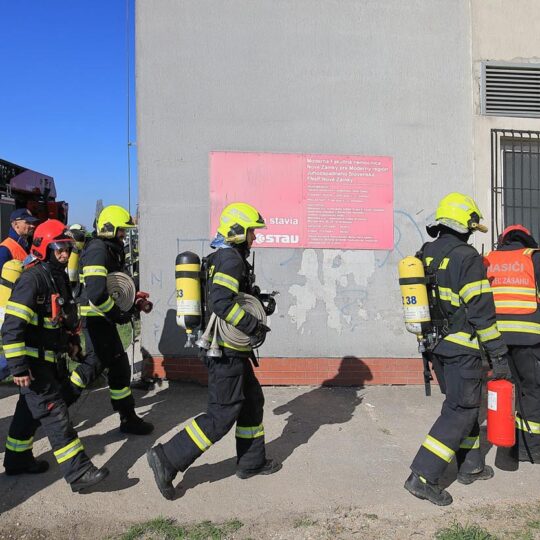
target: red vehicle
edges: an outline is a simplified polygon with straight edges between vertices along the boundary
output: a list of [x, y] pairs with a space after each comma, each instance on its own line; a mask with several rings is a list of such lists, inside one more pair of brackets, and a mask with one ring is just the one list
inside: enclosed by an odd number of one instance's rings
[[54, 179], [48, 175], [34, 171], [22, 166], [0, 159], [0, 238], [5, 237], [9, 228], [9, 215], [15, 209], [24, 207], [29, 209], [33, 215], [43, 220], [50, 218], [59, 220], [67, 224], [68, 214], [68, 204], [64, 201], [56, 201], [57, 194]]

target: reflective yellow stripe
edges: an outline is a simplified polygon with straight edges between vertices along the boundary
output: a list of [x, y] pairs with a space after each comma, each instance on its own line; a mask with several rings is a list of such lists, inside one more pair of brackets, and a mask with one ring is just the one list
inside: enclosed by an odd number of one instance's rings
[[510, 300], [495, 300], [495, 304], [496, 308], [510, 308], [529, 309], [536, 310], [537, 306], [537, 302]]
[[[449, 258], [445, 256], [439, 265], [438, 269], [446, 269], [449, 263]], [[433, 259], [433, 257], [426, 257], [425, 261], [427, 266], [429, 266], [431, 263]]]
[[224, 342], [222, 339], [218, 338], [218, 344], [223, 347], [242, 352], [248, 352], [252, 350], [251, 346], [245, 347], [239, 346], [235, 346], [227, 342]]
[[440, 458], [449, 463], [453, 458], [456, 453], [451, 449], [433, 437], [428, 434], [422, 446]]
[[[59, 322], [49, 317], [44, 317], [43, 322], [43, 328], [50, 329], [58, 329], [59, 327]], [[32, 325], [37, 326], [39, 322], [38, 314], [34, 314], [32, 318], [29, 322]]]
[[192, 424], [185, 427], [185, 431], [197, 446], [202, 452], [206, 451], [213, 444], [206, 436], [200, 428], [197, 423], [195, 419], [190, 423]]
[[466, 304], [473, 298], [481, 294], [486, 293], [491, 293], [492, 291], [489, 281], [486, 279], [481, 280], [473, 282], [467, 284], [460, 289], [459, 295]]
[[494, 324], [489, 327], [485, 329], [477, 329], [477, 333], [479, 337], [481, 342], [485, 342], [502, 337], [497, 327], [497, 324]]
[[85, 305], [81, 305], [83, 306], [79, 306], [79, 313], [81, 317], [91, 316], [95, 316], [104, 317], [103, 313], [98, 311], [91, 306]]
[[97, 309], [104, 313], [106, 313], [111, 310], [114, 306], [114, 302], [112, 298], [109, 296], [103, 303], [96, 306]]
[[475, 436], [477, 437], [467, 437], [461, 441], [460, 446], [460, 448], [465, 449], [479, 449], [480, 447], [480, 440], [479, 436]]
[[237, 325], [244, 316], [246, 312], [236, 302], [229, 312], [225, 319], [225, 321], [233, 325], [233, 326], [237, 326]]
[[80, 452], [85, 451], [81, 441], [77, 438], [71, 442], [67, 445], [56, 451], [54, 451], [54, 455], [56, 459], [59, 464], [64, 462], [73, 457]]
[[33, 310], [22, 304], [17, 303], [12, 301], [8, 301], [6, 308], [6, 313], [20, 318], [24, 320], [28, 323], [30, 322], [35, 313]]
[[8, 436], [6, 443], [6, 448], [11, 451], [16, 452], [24, 452], [33, 449], [33, 436], [29, 439], [25, 440], [18, 440], [14, 438]]
[[471, 340], [471, 334], [464, 332], [458, 332], [445, 337], [444, 340], [464, 346], [473, 349], [479, 349], [478, 340], [475, 338]]
[[237, 438], [248, 439], [254, 439], [259, 437], [264, 436], [264, 429], [263, 424], [256, 426], [237, 426], [236, 429], [235, 435]]
[[236, 293], [239, 291], [239, 282], [233, 277], [223, 273], [217, 272], [213, 278], [213, 284], [221, 285], [231, 290]]
[[439, 285], [438, 289], [441, 300], [450, 302], [453, 306], [460, 307], [460, 302], [459, 295], [455, 294], [450, 288], [440, 287]]
[[112, 400], [120, 400], [125, 398], [131, 395], [131, 391], [129, 387], [125, 387], [121, 389], [111, 389], [110, 387], [110, 396]]
[[493, 287], [493, 291], [494, 295], [505, 294], [517, 294], [521, 296], [530, 296], [536, 299], [536, 292], [534, 288], [524, 287], [513, 287], [501, 286]]
[[[39, 359], [39, 349], [27, 346], [26, 349], [26, 356], [27, 356]], [[45, 350], [44, 353], [44, 360], [50, 362], [56, 362], [56, 353], [53, 351], [49, 350]]]
[[528, 432], [527, 425], [529, 426], [531, 433], [536, 435], [540, 435], [540, 423], [534, 422], [533, 422], [529, 420], [528, 419], [526, 423], [522, 418], [518, 417], [516, 417], [516, 428], [522, 431]]
[[96, 265], [83, 266], [83, 278], [85, 279], [91, 276], [107, 277], [108, 273], [107, 268], [103, 266]]
[[18, 343], [6, 344], [3, 345], [5, 357], [8, 358], [14, 358], [20, 356], [24, 356], [26, 353], [26, 349], [25, 342], [16, 342]]
[[540, 324], [538, 323], [522, 321], [501, 320], [497, 322], [497, 326], [500, 332], [518, 332], [536, 334], [540, 333]]
[[83, 381], [79, 375], [76, 371], [73, 371], [70, 376], [70, 381], [76, 386], [80, 388], [84, 389], [86, 386]]

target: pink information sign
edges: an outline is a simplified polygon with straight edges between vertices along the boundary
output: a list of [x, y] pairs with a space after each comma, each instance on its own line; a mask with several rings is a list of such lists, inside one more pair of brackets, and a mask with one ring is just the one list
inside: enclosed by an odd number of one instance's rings
[[393, 249], [393, 183], [392, 158], [378, 156], [212, 152], [210, 161], [211, 235], [216, 231], [221, 210], [230, 202], [246, 202], [256, 207], [265, 219], [268, 228], [257, 231], [257, 247], [268, 247], [363, 249]]

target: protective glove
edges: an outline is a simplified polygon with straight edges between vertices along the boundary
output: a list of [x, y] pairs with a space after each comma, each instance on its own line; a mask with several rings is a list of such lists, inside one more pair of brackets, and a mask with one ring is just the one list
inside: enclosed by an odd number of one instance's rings
[[260, 345], [264, 340], [267, 333], [271, 331], [269, 327], [259, 321], [253, 332], [250, 336], [250, 345], [253, 347]]
[[491, 380], [500, 379], [512, 380], [512, 375], [509, 364], [509, 356], [506, 352], [505, 354], [491, 358], [492, 366], [492, 371]]

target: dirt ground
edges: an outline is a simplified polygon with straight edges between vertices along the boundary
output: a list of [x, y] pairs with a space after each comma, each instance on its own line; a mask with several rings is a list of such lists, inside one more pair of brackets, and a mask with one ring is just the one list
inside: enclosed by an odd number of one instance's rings
[[[442, 396], [425, 397], [421, 386], [346, 388], [266, 387], [265, 426], [268, 455], [283, 462], [282, 470], [271, 476], [241, 480], [235, 477], [234, 438], [232, 433], [202, 456], [183, 476], [178, 476], [177, 497], [173, 502], [161, 498], [145, 460], [145, 451], [158, 440], [166, 441], [188, 420], [205, 409], [206, 389], [196, 385], [165, 383], [147, 392], [134, 391], [139, 412], [156, 425], [153, 435], [126, 438], [118, 431], [118, 419], [110, 409], [107, 387], [90, 390], [70, 411], [88, 453], [97, 466], [107, 466], [112, 474], [89, 494], [72, 494], [56, 468], [47, 439], [38, 431], [34, 445], [34, 454], [51, 462], [51, 469], [43, 475], [10, 477], [0, 473], [0, 539], [27, 539], [180, 538], [184, 537], [153, 533], [143, 527], [137, 536], [131, 527], [161, 517], [173, 520], [175, 524], [192, 526], [210, 521], [215, 525], [186, 538], [277, 539], [339, 539], [434, 538], [437, 532], [456, 523], [466, 526], [477, 525], [494, 536], [447, 536], [442, 538], [540, 538], [540, 466], [512, 461], [507, 451], [483, 445], [487, 463], [495, 467], [496, 475], [492, 480], [464, 486], [455, 482], [455, 467], [450, 466], [444, 481], [455, 500], [452, 506], [441, 509], [411, 496], [401, 487], [409, 472], [408, 467], [426, 433], [439, 412]], [[0, 440], [5, 440], [17, 397], [16, 388], [0, 384]]]

